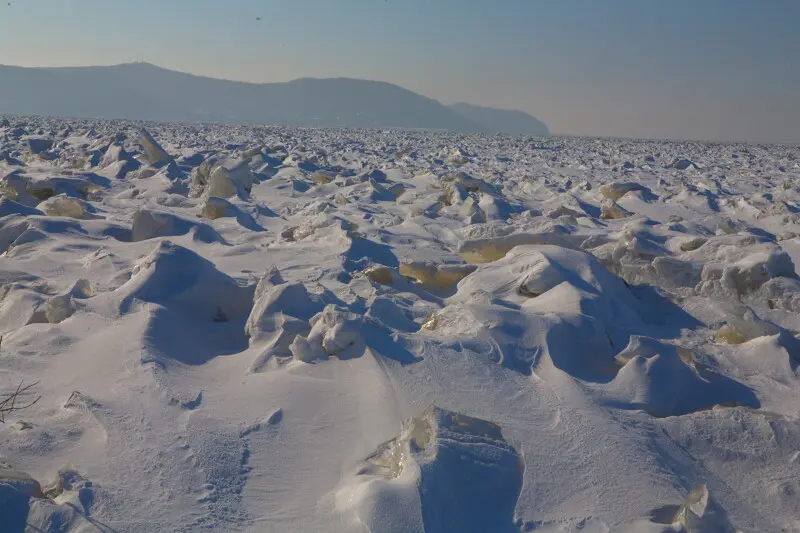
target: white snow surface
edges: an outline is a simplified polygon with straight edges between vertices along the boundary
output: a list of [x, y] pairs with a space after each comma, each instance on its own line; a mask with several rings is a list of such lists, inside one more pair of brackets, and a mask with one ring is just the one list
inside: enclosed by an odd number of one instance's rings
[[25, 400], [42, 399], [0, 424], [0, 531], [137, 532], [169, 531], [510, 533], [515, 532], [800, 532], [800, 213], [800, 147], [787, 146], [465, 135], [443, 133], [166, 124], [8, 117], [0, 122], [0, 394], [37, 381]]

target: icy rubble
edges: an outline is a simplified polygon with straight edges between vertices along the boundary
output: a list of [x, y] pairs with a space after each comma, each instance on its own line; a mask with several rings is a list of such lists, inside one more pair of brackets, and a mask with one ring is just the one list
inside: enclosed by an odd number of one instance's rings
[[629, 217], [634, 214], [622, 207], [613, 200], [611, 199], [605, 199], [601, 205], [601, 219], [612, 220], [621, 219]]
[[[128, 170], [128, 171], [137, 169], [139, 167], [139, 163], [126, 151], [123, 145], [119, 144], [111, 144], [103, 156], [98, 166], [102, 169], [105, 169], [112, 165], [118, 165], [117, 174], [119, 174], [123, 168]], [[117, 176], [121, 178], [125, 176]]]
[[[795, 271], [795, 266], [790, 256], [778, 246], [766, 245], [755, 251], [752, 247], [747, 255], [742, 254], [740, 250], [732, 250], [725, 260], [706, 263], [703, 267], [697, 289], [700, 294], [706, 296], [717, 294], [724, 294], [741, 297], [754, 292], [761, 288], [766, 282], [779, 278], [797, 278]], [[742, 258], [735, 260], [736, 254]]]
[[236, 196], [242, 199], [246, 199], [257, 179], [251, 168], [251, 158], [230, 158], [211, 156], [192, 169], [192, 196], [230, 198]]
[[54, 143], [53, 139], [45, 137], [29, 136], [25, 138], [28, 149], [31, 154], [37, 155], [51, 149]]
[[223, 198], [213, 196], [209, 196], [203, 204], [201, 214], [202, 212], [203, 217], [212, 220], [224, 217], [236, 216], [237, 210], [233, 204]]
[[322, 310], [323, 306], [322, 301], [314, 295], [310, 294], [303, 283], [288, 283], [284, 281], [279, 272], [275, 270], [270, 272], [261, 278], [256, 288], [254, 296], [254, 302], [245, 327], [245, 331], [253, 343], [259, 341], [264, 335], [273, 333], [278, 326], [275, 321], [280, 319], [282, 327], [287, 318], [293, 318], [302, 322], [308, 322], [317, 312]]
[[713, 498], [706, 484], [701, 484], [692, 489], [680, 505], [672, 506], [667, 506], [654, 510], [654, 515], [650, 521], [644, 521], [623, 529], [623, 533], [745, 533], [732, 525], [727, 513]]
[[[304, 129], [11, 118], [0, 122], [0, 317], [2, 385], [40, 380], [46, 395], [19, 423], [0, 427], [6, 456], [44, 480], [73, 459], [112, 489], [89, 517], [122, 532], [130, 524], [146, 524], [141, 530], [242, 530], [268, 522], [278, 530], [383, 531], [736, 531], [793, 532], [800, 506], [791, 457], [800, 447], [795, 431], [800, 370], [799, 195], [800, 155], [794, 147], [594, 139], [461, 136], [441, 132]], [[45, 531], [57, 516], [66, 531], [82, 531], [80, 509], [89, 481], [69, 474], [56, 501], [32, 499], [20, 504]], [[649, 509], [685, 497], [686, 484], [706, 480], [685, 502], [649, 521]], [[430, 403], [477, 415], [500, 425], [434, 407], [403, 423], [400, 437], [387, 441], [403, 418]], [[59, 407], [77, 388], [99, 399], [78, 410]], [[281, 424], [256, 423], [278, 412]], [[165, 471], [156, 484], [146, 472]]]
[[731, 525], [725, 511], [712, 498], [706, 485], [699, 485], [691, 491], [676, 514], [674, 523], [680, 526], [687, 533], [741, 533]]
[[573, 248], [572, 240], [568, 235], [555, 232], [547, 232], [543, 233], [515, 233], [495, 238], [468, 240], [464, 241], [459, 245], [458, 254], [466, 261], [471, 264], [481, 264], [488, 263], [504, 258], [514, 247], [528, 245], [554, 245], [566, 248]]
[[343, 357], [348, 349], [356, 346], [361, 340], [359, 325], [361, 320], [359, 316], [331, 304], [309, 320], [311, 328], [307, 336], [297, 335], [288, 348], [296, 360], [309, 363], [332, 356]]
[[615, 202], [630, 192], [641, 191], [652, 194], [648, 188], [638, 183], [625, 183], [611, 182], [600, 187], [599, 192], [607, 199]]
[[58, 216], [79, 219], [86, 219], [91, 218], [96, 209], [89, 203], [80, 199], [72, 198], [65, 195], [53, 196], [45, 200], [35, 207], [47, 216]]
[[0, 464], [0, 512], [3, 517], [3, 525], [9, 531], [41, 531], [45, 532], [68, 531], [87, 531], [93, 527], [90, 517], [98, 490], [94, 484], [70, 468], [61, 469], [53, 485], [44, 489], [25, 472], [18, 471]]
[[67, 319], [75, 312], [76, 308], [75, 299], [86, 299], [94, 296], [94, 290], [86, 279], [78, 279], [65, 293], [51, 297], [45, 302], [43, 312], [48, 323], [57, 324]]
[[455, 286], [464, 278], [476, 270], [475, 265], [439, 265], [421, 262], [414, 262], [410, 263], [402, 263], [399, 268], [399, 274], [405, 276], [415, 279], [418, 283], [430, 290], [441, 290], [445, 291]]
[[221, 165], [214, 168], [208, 178], [208, 182], [202, 195], [209, 196], [214, 196], [224, 198], [229, 198], [235, 196], [246, 199], [249, 194], [255, 179], [246, 162], [241, 162], [234, 165], [230, 168]]

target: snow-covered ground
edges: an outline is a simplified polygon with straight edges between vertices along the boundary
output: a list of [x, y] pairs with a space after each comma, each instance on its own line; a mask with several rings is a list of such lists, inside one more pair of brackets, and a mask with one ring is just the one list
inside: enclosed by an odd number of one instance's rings
[[417, 132], [291, 129], [11, 118], [0, 121], [0, 392], [12, 392], [21, 383], [39, 382], [20, 402], [41, 398], [33, 407], [9, 414], [0, 435], [0, 531], [31, 531], [476, 532], [800, 532], [800, 276], [800, 151], [798, 147], [559, 138], [538, 139]]

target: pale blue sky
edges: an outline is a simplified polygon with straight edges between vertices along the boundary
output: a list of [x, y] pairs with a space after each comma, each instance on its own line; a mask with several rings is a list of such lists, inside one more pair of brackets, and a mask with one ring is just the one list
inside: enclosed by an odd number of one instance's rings
[[281, 81], [306, 76], [322, 77], [343, 76], [390, 81], [447, 103], [459, 101], [525, 110], [545, 121], [554, 132], [598, 135], [800, 142], [800, 0], [382, 0], [12, 0], [11, 8], [0, 2], [0, 64], [47, 66], [113, 64], [143, 59], [165, 67], [212, 76], [251, 81]]

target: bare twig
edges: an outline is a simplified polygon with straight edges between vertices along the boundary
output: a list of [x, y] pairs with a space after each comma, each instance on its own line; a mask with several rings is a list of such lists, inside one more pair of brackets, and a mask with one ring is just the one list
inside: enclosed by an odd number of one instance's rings
[[[9, 414], [13, 412], [29, 408], [38, 402], [41, 398], [41, 396], [37, 396], [34, 400], [22, 405], [17, 405], [17, 401], [40, 382], [36, 382], [26, 385], [22, 381], [13, 393], [2, 399], [0, 399], [0, 423], [5, 423], [5, 417]], [[0, 335], [0, 347], [2, 347], [3, 336]]]
[[0, 423], [5, 423], [5, 417], [9, 414], [13, 412], [29, 408], [38, 402], [41, 398], [41, 396], [36, 397], [34, 400], [22, 405], [18, 405], [17, 401], [39, 383], [37, 382], [26, 385], [22, 381], [20, 383], [14, 392], [0, 401]]

